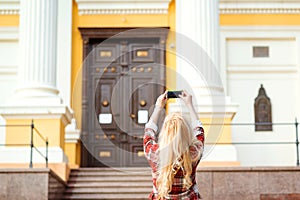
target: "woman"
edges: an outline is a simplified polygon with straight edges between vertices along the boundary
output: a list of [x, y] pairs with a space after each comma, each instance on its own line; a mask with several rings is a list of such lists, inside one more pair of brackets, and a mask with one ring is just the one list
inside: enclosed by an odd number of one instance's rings
[[192, 122], [192, 130], [180, 113], [173, 113], [166, 116], [158, 137], [158, 130], [157, 123], [162, 110], [165, 106], [167, 99], [167, 92], [166, 92], [158, 97], [154, 110], [148, 122], [145, 126], [144, 145], [144, 153], [152, 169], [153, 186], [153, 190], [148, 199], [160, 199], [183, 200], [192, 200], [201, 199], [195, 179], [197, 166], [200, 161], [203, 151], [204, 135], [204, 131], [193, 106], [192, 101], [192, 96], [184, 91], [179, 96], [185, 103], [189, 110]]

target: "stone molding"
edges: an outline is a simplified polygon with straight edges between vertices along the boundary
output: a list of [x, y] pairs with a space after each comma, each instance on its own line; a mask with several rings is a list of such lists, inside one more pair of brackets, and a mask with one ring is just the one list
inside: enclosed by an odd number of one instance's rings
[[81, 15], [91, 15], [108, 14], [166, 14], [168, 13], [167, 9], [83, 9], [79, 11], [80, 16]]
[[[224, 41], [225, 43], [227, 39], [238, 38], [236, 39], [253, 38], [268, 38], [279, 39], [283, 39], [298, 40], [296, 39], [300, 37], [300, 26], [271, 26], [273, 25], [267, 26], [257, 26], [253, 25], [255, 26], [220, 26], [221, 42], [224, 46]], [[221, 54], [221, 58], [225, 58], [223, 54]], [[292, 66], [288, 66], [286, 67], [290, 67]]]
[[[149, 0], [145, 1], [141, 0], [136, 1], [130, 0], [117, 1], [93, 0], [76, 0], [79, 8], [79, 14], [82, 15], [112, 14], [168, 14], [168, 5], [171, 0]], [[257, 0], [253, 0], [245, 2], [240, 0], [233, 3], [227, 0], [220, 0], [219, 10], [220, 14], [300, 14], [300, 4], [295, 1], [279, 1], [274, 0], [263, 3]], [[0, 15], [19, 15], [19, 0], [2, 0], [0, 3]], [[103, 5], [111, 5], [109, 6], [103, 7]]]
[[0, 27], [0, 40], [14, 41], [18, 41], [19, 39], [19, 28], [17, 27]]
[[1, 0], [0, 3], [0, 15], [18, 15], [19, 13], [20, 5], [19, 7], [20, 3], [20, 0]]
[[78, 5], [79, 14], [82, 15], [87, 15], [110, 14], [167, 14], [168, 12], [168, 7], [171, 0], [134, 0], [136, 1], [130, 0], [124, 0], [118, 1], [114, 0], [110, 1], [104, 0], [75, 0]]
[[76, 120], [74, 117], [71, 121], [71, 123], [66, 126], [65, 129], [65, 142], [68, 143], [73, 143], [77, 144], [80, 139], [80, 133], [81, 133], [80, 129], [77, 128]]
[[222, 14], [299, 14], [300, 12], [300, 3], [282, 2], [276, 2], [276, 1], [265, 3], [267, 2], [256, 1], [254, 0], [245, 2], [245, 3], [241, 1], [235, 3], [229, 2], [225, 0], [221, 0], [219, 6], [219, 13]]
[[0, 15], [19, 15], [19, 9], [0, 9]]
[[252, 73], [297, 73], [298, 71], [297, 67], [295, 66], [287, 66], [281, 67], [283, 66], [278, 66], [272, 67], [274, 66], [270, 66], [260, 67], [262, 66], [257, 67], [251, 66], [252, 67], [244, 66], [237, 66], [239, 67], [233, 66], [228, 66], [227, 68], [227, 72], [230, 73], [247, 73], [245, 74]]
[[2, 116], [6, 119], [18, 119], [21, 117], [24, 119], [37, 119], [35, 118], [42, 119], [61, 119], [64, 124], [65, 125], [69, 124], [73, 116], [73, 114], [69, 107], [65, 105], [51, 106], [21, 106], [23, 105], [16, 106], [18, 105], [14, 106], [2, 105], [4, 106], [0, 106], [0, 112]]

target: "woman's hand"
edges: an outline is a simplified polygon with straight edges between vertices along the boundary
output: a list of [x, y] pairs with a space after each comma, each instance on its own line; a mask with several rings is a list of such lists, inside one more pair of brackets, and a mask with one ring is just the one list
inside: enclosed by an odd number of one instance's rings
[[178, 96], [184, 101], [187, 106], [190, 105], [192, 105], [192, 95], [189, 94], [185, 91], [183, 91], [181, 95]]
[[165, 107], [167, 100], [167, 91], [166, 91], [158, 97], [156, 101], [156, 104], [155, 104], [158, 108], [162, 108], [161, 109]]
[[159, 117], [160, 117], [161, 112], [166, 104], [167, 100], [167, 91], [166, 91], [158, 97], [155, 104], [155, 107], [151, 116], [149, 120], [150, 121], [151, 121], [155, 124], [157, 125]]
[[193, 105], [192, 100], [192, 95], [189, 94], [185, 91], [184, 90], [180, 96], [179, 94], [180, 99], [182, 99], [185, 103], [190, 112], [191, 119], [194, 120], [192, 121], [198, 120], [198, 116], [196, 111]]

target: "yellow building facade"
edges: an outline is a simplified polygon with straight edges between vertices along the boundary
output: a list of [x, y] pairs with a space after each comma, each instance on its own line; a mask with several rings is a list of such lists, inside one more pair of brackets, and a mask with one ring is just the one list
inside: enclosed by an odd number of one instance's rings
[[[30, 127], [33, 118], [35, 127], [49, 142], [49, 167], [59, 174], [63, 179], [67, 179], [70, 168], [76, 168], [82, 166], [91, 166], [89, 161], [83, 161], [86, 154], [82, 152], [90, 149], [80, 137], [85, 134], [83, 120], [83, 87], [89, 88], [84, 83], [85, 76], [84, 71], [84, 57], [85, 45], [92, 40], [84, 41], [83, 30], [94, 29], [100, 32], [106, 30], [119, 28], [125, 30], [143, 28], [168, 30], [166, 41], [160, 40], [165, 47], [165, 61], [164, 87], [171, 90], [181, 89], [187, 85], [196, 96], [196, 106], [207, 133], [207, 155], [201, 165], [208, 166], [235, 166], [241, 164], [237, 150], [232, 143], [232, 126], [221, 126], [232, 123], [241, 103], [231, 98], [230, 78], [228, 74], [227, 61], [231, 58], [225, 46], [232, 36], [225, 38], [227, 27], [233, 28], [258, 27], [296, 27], [300, 25], [300, 5], [297, 1], [292, 3], [272, 1], [263, 2], [270, 7], [265, 8], [261, 1], [230, 1], [224, 0], [212, 2], [208, 0], [179, 1], [175, 0], [147, 1], [94, 1], [80, 0], [56, 1], [52, 4], [45, 0], [20, 2], [16, 0], [0, 2], [5, 7], [0, 8], [0, 44], [1, 52], [7, 51], [5, 59], [0, 60], [1, 78], [1, 87], [4, 91], [1, 109], [2, 123], [9, 126], [1, 129], [2, 138], [0, 143], [7, 144], [28, 144], [30, 140]], [[24, 159], [12, 159], [12, 157], [27, 152], [28, 148], [23, 148], [16, 146], [7, 146], [0, 148], [1, 157], [0, 167], [27, 167], [28, 156]], [[191, 66], [206, 65], [197, 59], [198, 55], [189, 56], [194, 53], [188, 51], [187, 43], [199, 47], [205, 56], [200, 58], [208, 59], [207, 66], [216, 67], [200, 73]], [[101, 149], [96, 151], [97, 156], [107, 159], [114, 154], [114, 150]], [[168, 112], [179, 111], [181, 108], [177, 101], [170, 101], [167, 107]], [[44, 152], [44, 142], [34, 135], [33, 143]], [[36, 155], [33, 160], [33, 167], [42, 167], [45, 162]], [[46, 16], [55, 16], [56, 20], [45, 17], [38, 9], [45, 9]], [[109, 137], [113, 140], [120, 137], [113, 132]], [[138, 162], [142, 154], [137, 150], [138, 157], [131, 162]], [[262, 36], [257, 40], [266, 39], [270, 36]], [[26, 127], [12, 126], [14, 125], [30, 125]], [[125, 163], [116, 166], [127, 167]], [[204, 81], [194, 81], [201, 77]], [[109, 160], [105, 164], [105, 166], [111, 165]], [[296, 75], [299, 80], [299, 73], [296, 69]], [[299, 86], [296, 95], [299, 99]], [[95, 134], [96, 140], [102, 137]], [[38, 21], [33, 18], [44, 17]], [[94, 69], [101, 71], [102, 67]], [[291, 114], [298, 116], [299, 112]], [[22, 9], [27, 10], [21, 14]], [[36, 33], [35, 37], [29, 35]]]

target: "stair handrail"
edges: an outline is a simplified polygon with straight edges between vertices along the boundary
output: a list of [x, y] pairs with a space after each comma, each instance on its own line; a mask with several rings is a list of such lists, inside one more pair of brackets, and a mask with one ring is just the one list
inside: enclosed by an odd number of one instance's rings
[[[35, 149], [45, 160], [45, 165], [47, 169], [48, 167], [48, 149], [49, 143], [48, 138], [43, 136], [39, 130], [35, 127], [34, 121], [32, 118], [31, 123], [32, 124], [0, 124], [0, 127], [30, 127], [31, 131], [30, 132], [30, 143], [28, 144], [11, 144], [3, 143], [5, 144], [0, 144], [0, 146], [30, 146], [30, 155], [29, 168], [33, 168], [33, 149]], [[46, 150], [45, 155], [34, 145], [34, 133], [35, 133], [45, 142], [45, 146]]]

